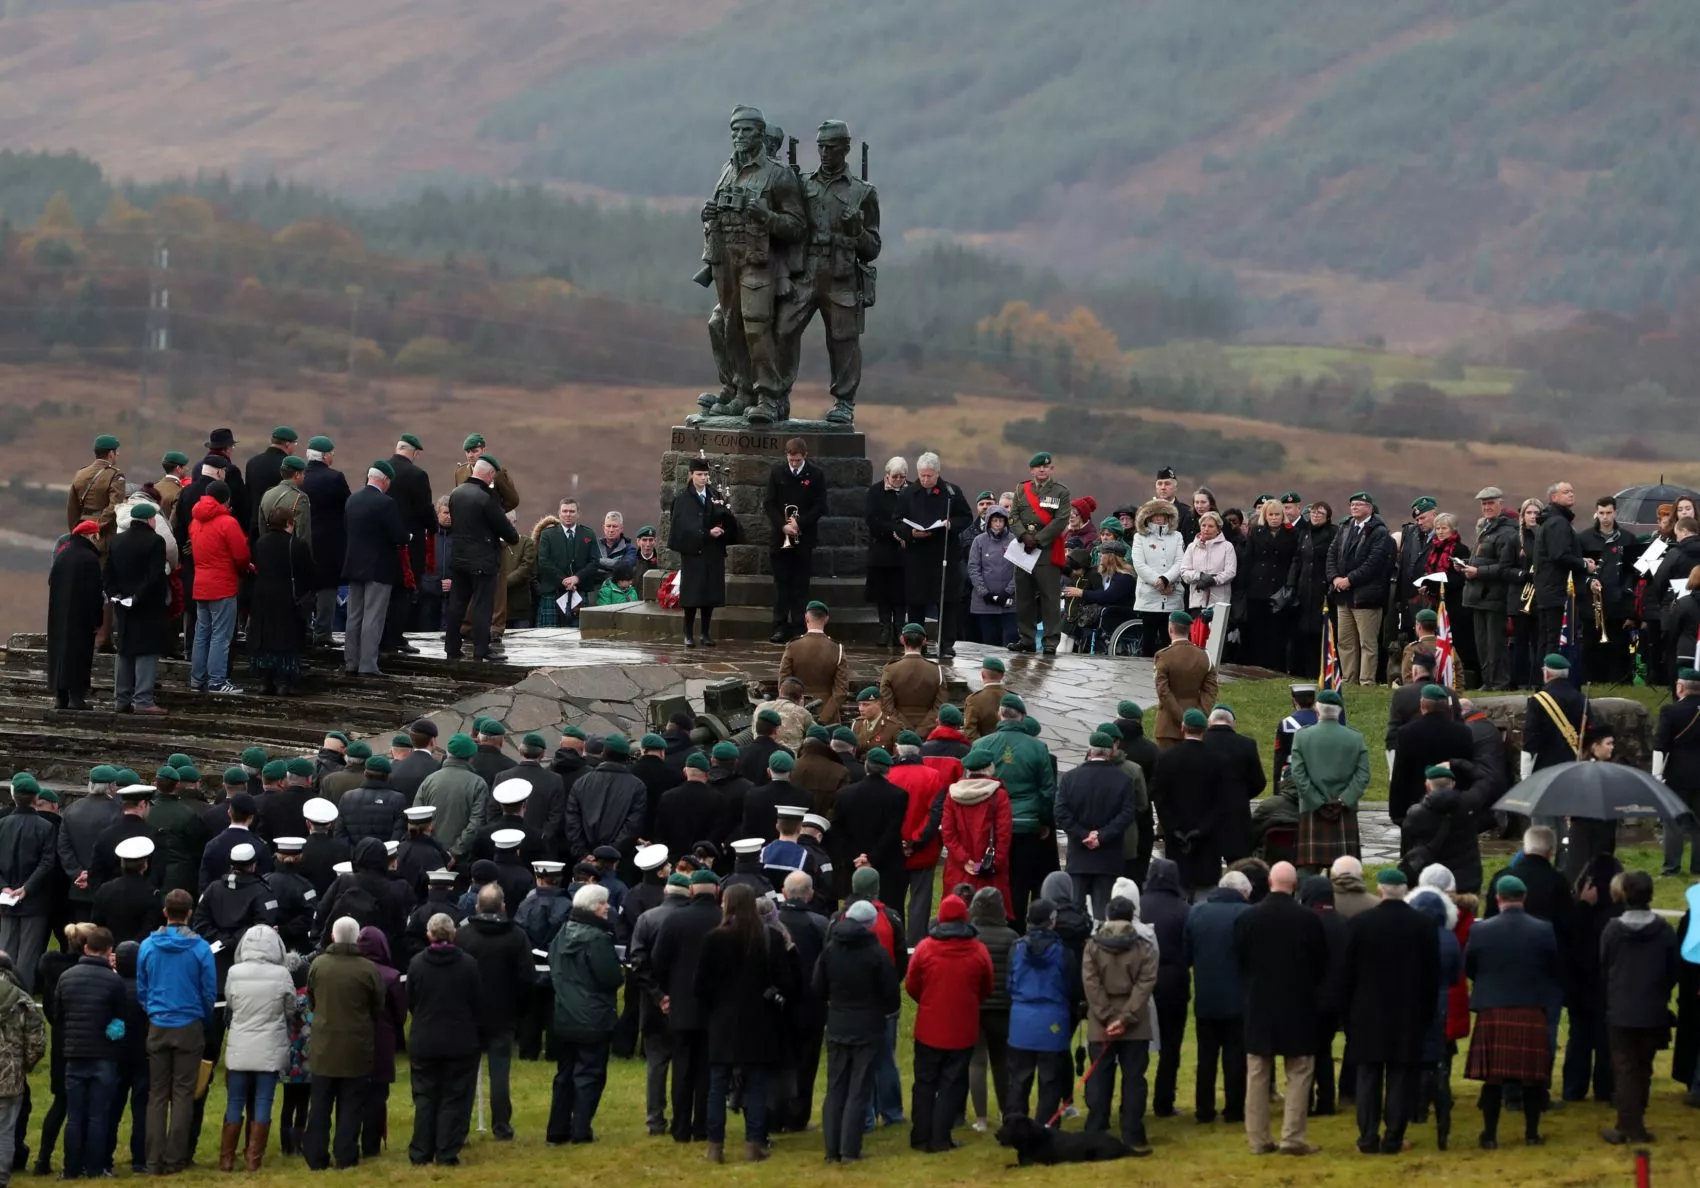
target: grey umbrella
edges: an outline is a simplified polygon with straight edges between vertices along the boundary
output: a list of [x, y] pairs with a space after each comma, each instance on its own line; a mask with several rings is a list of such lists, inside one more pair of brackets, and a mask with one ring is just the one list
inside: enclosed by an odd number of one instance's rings
[[1657, 816], [1669, 822], [1690, 814], [1689, 807], [1662, 782], [1640, 769], [1617, 763], [1588, 761], [1564, 763], [1538, 771], [1517, 784], [1494, 804], [1493, 809], [1530, 816], [1569, 817], [1595, 820], [1619, 820]]

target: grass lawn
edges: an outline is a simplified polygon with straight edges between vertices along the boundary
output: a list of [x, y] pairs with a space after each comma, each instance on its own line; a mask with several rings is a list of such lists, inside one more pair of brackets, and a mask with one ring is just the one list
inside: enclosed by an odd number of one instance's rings
[[1436, 379], [1439, 362], [1425, 357], [1360, 348], [1248, 344], [1225, 346], [1223, 352], [1235, 367], [1268, 386], [1294, 376], [1311, 377], [1328, 374], [1341, 367], [1368, 368], [1380, 388], [1404, 381], [1423, 381], [1454, 395], [1496, 395], [1509, 393], [1522, 373], [1514, 368], [1467, 365], [1462, 379]]

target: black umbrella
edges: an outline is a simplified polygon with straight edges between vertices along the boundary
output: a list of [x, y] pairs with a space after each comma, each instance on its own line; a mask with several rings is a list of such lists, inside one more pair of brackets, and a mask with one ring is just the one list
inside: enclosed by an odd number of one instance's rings
[[1632, 818], [1656, 817], [1671, 821], [1689, 814], [1690, 810], [1665, 784], [1638, 768], [1615, 763], [1590, 761], [1565, 763], [1544, 769], [1520, 781], [1492, 807], [1496, 810], [1534, 817], [1569, 817], [1596, 820], [1620, 820]]
[[1678, 498], [1687, 497], [1700, 501], [1700, 495], [1690, 489], [1675, 485], [1661, 483], [1654, 485], [1633, 486], [1617, 493], [1616, 498], [1618, 522], [1626, 526], [1653, 528], [1658, 524], [1657, 507], [1662, 504], [1674, 504]]

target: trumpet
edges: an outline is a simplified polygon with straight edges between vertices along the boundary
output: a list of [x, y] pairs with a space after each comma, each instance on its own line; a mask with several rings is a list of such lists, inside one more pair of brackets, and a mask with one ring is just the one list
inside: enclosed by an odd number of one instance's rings
[[1603, 599], [1603, 587], [1599, 587], [1597, 581], [1594, 593], [1594, 622], [1599, 632], [1598, 641], [1601, 645], [1609, 642], [1605, 618], [1605, 611]]
[[[796, 505], [784, 505], [784, 518], [787, 523], [796, 520], [800, 513], [800, 507]], [[791, 535], [785, 535], [781, 548], [783, 550], [795, 548], [796, 538]]]

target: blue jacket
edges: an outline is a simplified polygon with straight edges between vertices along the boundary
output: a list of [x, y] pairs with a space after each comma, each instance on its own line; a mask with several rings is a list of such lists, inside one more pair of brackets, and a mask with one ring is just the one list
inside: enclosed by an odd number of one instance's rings
[[1559, 954], [1553, 925], [1518, 907], [1472, 925], [1465, 952], [1465, 970], [1472, 982], [1471, 1009], [1478, 1012], [1500, 1007], [1539, 1007], [1550, 1011], [1557, 1005], [1562, 989], [1558, 974]]
[[1424, 1038], [1423, 1059], [1425, 1063], [1437, 1063], [1445, 1057], [1446, 1042], [1445, 1033], [1448, 1021], [1450, 991], [1463, 974], [1463, 955], [1453, 930], [1458, 916], [1455, 911], [1450, 912], [1442, 893], [1424, 888], [1406, 900], [1412, 907], [1430, 918], [1437, 926], [1440, 977], [1435, 1015]]
[[207, 942], [185, 928], [163, 927], [153, 933], [142, 943], [137, 964], [137, 993], [139, 1002], [153, 1025], [164, 1028], [181, 1027], [197, 1022], [211, 1022], [216, 995], [216, 977], [213, 953]]
[[1065, 947], [1056, 933], [1047, 929], [1032, 929], [1011, 948], [1008, 985], [1011, 999], [1009, 1033], [1009, 1046], [1030, 1051], [1067, 1052], [1073, 1031], [1071, 1004], [1083, 995], [1079, 990], [1071, 987], [1073, 963], [1068, 960]]
[[1200, 1019], [1238, 1019], [1243, 1015], [1244, 999], [1235, 940], [1236, 918], [1253, 906], [1235, 891], [1218, 887], [1210, 892], [1206, 900], [1191, 907], [1183, 933], [1183, 952], [1187, 963], [1194, 971], [1194, 1015]]

